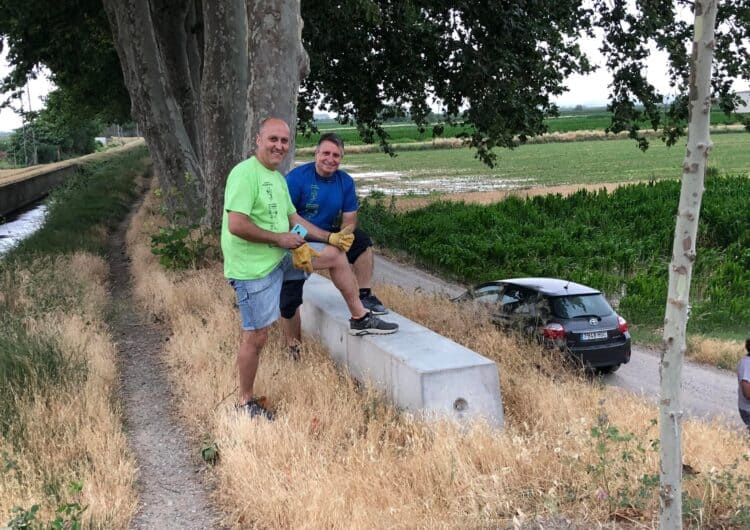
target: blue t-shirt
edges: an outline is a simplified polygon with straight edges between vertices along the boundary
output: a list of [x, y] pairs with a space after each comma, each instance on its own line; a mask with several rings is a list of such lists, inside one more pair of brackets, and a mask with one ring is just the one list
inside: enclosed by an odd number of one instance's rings
[[302, 217], [323, 230], [333, 231], [341, 213], [353, 212], [358, 210], [358, 202], [352, 177], [344, 171], [338, 170], [328, 178], [322, 177], [316, 173], [314, 162], [309, 162], [294, 169], [287, 174], [286, 178], [290, 196], [297, 211]]

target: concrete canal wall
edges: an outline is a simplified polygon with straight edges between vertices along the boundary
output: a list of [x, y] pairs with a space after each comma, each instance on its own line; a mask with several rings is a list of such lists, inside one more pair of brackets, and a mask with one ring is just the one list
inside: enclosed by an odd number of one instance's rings
[[54, 188], [63, 183], [68, 177], [72, 176], [81, 165], [87, 161], [105, 158], [114, 153], [139, 147], [145, 145], [143, 138], [118, 138], [113, 141], [119, 146], [107, 150], [60, 162], [50, 164], [34, 166], [18, 170], [0, 170], [0, 216], [4, 216], [15, 211], [44, 197]]
[[20, 179], [14, 179], [0, 180], [0, 215], [4, 216], [38, 200], [44, 197], [54, 188], [60, 185], [77, 170], [78, 164], [72, 164], [45, 172], [35, 172]]

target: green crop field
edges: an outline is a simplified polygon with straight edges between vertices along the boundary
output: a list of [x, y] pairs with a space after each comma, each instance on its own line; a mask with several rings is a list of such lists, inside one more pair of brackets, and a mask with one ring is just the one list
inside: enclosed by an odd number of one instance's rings
[[[474, 157], [474, 152], [469, 149], [456, 149], [401, 151], [395, 158], [381, 153], [346, 154], [343, 168], [353, 173], [387, 171], [400, 173], [402, 179], [468, 177], [495, 178], [516, 181], [521, 185], [549, 185], [579, 183], [597, 183], [672, 178], [680, 177], [682, 161], [685, 155], [685, 146], [681, 144], [668, 149], [660, 140], [653, 140], [647, 152], [641, 152], [631, 140], [606, 140], [524, 145], [512, 150], [497, 150], [498, 158], [494, 168], [488, 167]], [[708, 163], [720, 173], [747, 174], [750, 170], [750, 134], [744, 133], [713, 134], [714, 147]], [[312, 160], [311, 155], [297, 159], [302, 162]]]
[[[604, 131], [611, 123], [611, 114], [602, 108], [576, 110], [562, 109], [559, 117], [546, 119], [546, 123], [550, 132], [569, 132], [585, 130], [591, 130]], [[389, 133], [389, 141], [395, 143], [423, 142], [433, 140], [432, 126], [427, 126], [424, 131], [420, 132], [417, 126], [412, 123], [399, 123], [397, 124], [385, 124], [384, 129]], [[329, 132], [335, 132], [341, 136], [348, 145], [364, 144], [355, 127], [350, 125], [341, 125], [335, 122], [322, 122], [317, 125], [320, 133]], [[728, 117], [721, 111], [713, 110], [711, 116], [712, 125], [732, 123], [738, 123], [735, 118]], [[456, 125], [446, 127], [441, 137], [448, 138], [456, 137], [460, 132], [472, 132], [470, 127]], [[307, 137], [297, 134], [296, 145], [300, 147], [307, 147], [315, 144], [319, 134], [313, 134]], [[649, 124], [644, 122], [643, 127], [645, 131], [650, 128]]]
[[[613, 193], [580, 191], [570, 196], [548, 195], [524, 199], [512, 197], [488, 206], [442, 201], [422, 209], [401, 213], [390, 207], [385, 199], [364, 200], [360, 214], [362, 223], [380, 245], [406, 251], [424, 266], [445, 273], [466, 283], [512, 277], [533, 276], [563, 277], [603, 289], [612, 298], [620, 298], [619, 307], [624, 316], [636, 324], [658, 326], [663, 318], [675, 217], [679, 195], [679, 182], [673, 180], [618, 188]], [[750, 213], [746, 198], [750, 193], [750, 180], [745, 176], [707, 178], [697, 246], [698, 258], [693, 273], [691, 329], [695, 331], [736, 331], [750, 319]]]

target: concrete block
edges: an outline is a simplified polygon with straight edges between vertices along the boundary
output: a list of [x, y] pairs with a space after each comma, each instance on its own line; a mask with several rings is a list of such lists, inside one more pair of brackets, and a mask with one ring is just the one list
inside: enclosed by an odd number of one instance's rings
[[305, 284], [301, 312], [303, 333], [316, 337], [327, 347], [333, 360], [359, 381], [370, 381], [400, 408], [423, 415], [447, 417], [458, 420], [482, 417], [495, 426], [502, 427], [504, 421], [498, 370], [494, 362], [392, 311], [384, 319], [398, 323], [400, 328], [396, 334], [387, 335], [352, 336], [348, 334], [350, 315], [341, 295], [332, 282], [314, 273]]

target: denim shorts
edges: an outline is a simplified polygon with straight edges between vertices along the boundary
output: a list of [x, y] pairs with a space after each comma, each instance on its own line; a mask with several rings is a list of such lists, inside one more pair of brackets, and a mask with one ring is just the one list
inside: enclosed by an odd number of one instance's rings
[[284, 280], [304, 279], [307, 275], [302, 271], [294, 268], [292, 264], [291, 255], [287, 253], [277, 267], [264, 277], [251, 280], [227, 279], [228, 283], [234, 288], [242, 322], [242, 329], [246, 331], [258, 330], [269, 326], [279, 318], [279, 303], [281, 287]]

